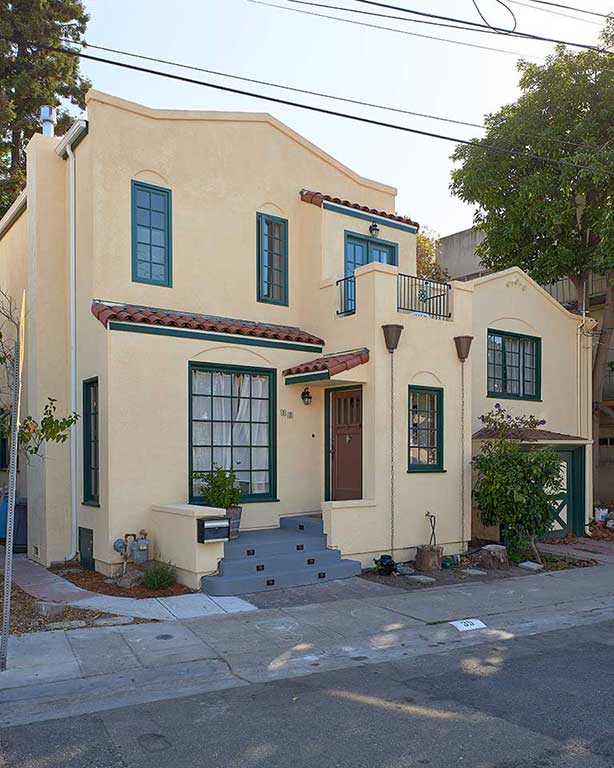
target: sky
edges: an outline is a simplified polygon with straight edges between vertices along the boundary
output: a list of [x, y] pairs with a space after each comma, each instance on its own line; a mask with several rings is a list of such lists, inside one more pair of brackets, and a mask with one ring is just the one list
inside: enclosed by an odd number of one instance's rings
[[[285, 0], [265, 0], [284, 9], [238, 0], [85, 0], [91, 18], [86, 36], [87, 42], [195, 66], [391, 107], [481, 124], [485, 115], [518, 98], [518, 56], [413, 36], [430, 35], [508, 50], [539, 62], [554, 49], [553, 44], [458, 31], [295, 4]], [[454, 143], [329, 116], [122, 69], [95, 62], [83, 62], [82, 69], [96, 89], [152, 107], [203, 110], [262, 111], [270, 113], [363, 176], [395, 186], [398, 190], [396, 209], [442, 237], [472, 225], [473, 209], [448, 192]], [[265, 86], [243, 84], [221, 77], [144, 63], [148, 66], [210, 81], [464, 139], [483, 135], [479, 129], [289, 92]], [[517, 17], [520, 31], [591, 44], [597, 43], [600, 29], [598, 18], [536, 5], [530, 0], [506, 0]], [[480, 22], [472, 0], [381, 0], [393, 5]], [[511, 18], [496, 0], [478, 0], [481, 10], [491, 23], [504, 28]], [[339, 16], [413, 33], [409, 35], [306, 15], [298, 10]], [[605, 13], [614, 10], [614, 0], [559, 0], [565, 4]], [[322, 3], [382, 13], [401, 14], [350, 0], [313, 0]]]

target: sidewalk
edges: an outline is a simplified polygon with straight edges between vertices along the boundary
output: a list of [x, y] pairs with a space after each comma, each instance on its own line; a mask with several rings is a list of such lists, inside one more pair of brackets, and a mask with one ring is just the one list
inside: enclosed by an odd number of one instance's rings
[[[372, 597], [292, 607], [216, 615], [147, 624], [29, 634], [10, 638], [8, 671], [0, 675], [0, 726], [89, 712], [329, 670], [444, 652], [449, 649], [486, 643], [498, 645], [519, 636], [614, 619], [614, 547], [588, 542], [582, 544], [577, 554], [587, 557], [587, 547], [600, 566], [481, 583], [477, 582], [408, 592], [395, 590]], [[477, 617], [487, 625], [486, 629], [460, 633], [449, 621]]]
[[[105, 595], [82, 589], [22, 555], [14, 556], [13, 567], [13, 581], [23, 590], [38, 599], [47, 602], [58, 603], [84, 609], [90, 609], [128, 617], [168, 621], [255, 610], [257, 608], [247, 601], [237, 597], [211, 597], [201, 593], [188, 594], [173, 597], [136, 599], [132, 598]], [[0, 566], [3, 566], [4, 550], [0, 554]]]

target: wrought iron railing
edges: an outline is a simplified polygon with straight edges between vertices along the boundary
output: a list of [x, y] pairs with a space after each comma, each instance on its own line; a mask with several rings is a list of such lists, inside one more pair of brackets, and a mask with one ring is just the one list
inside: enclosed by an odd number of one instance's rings
[[409, 275], [398, 274], [397, 310], [411, 311], [439, 319], [447, 319], [451, 316], [449, 308], [450, 304], [449, 300], [451, 287], [449, 284]]
[[338, 304], [337, 315], [344, 316], [355, 313], [356, 309], [356, 285], [355, 276], [352, 275], [336, 281], [338, 293]]
[[[582, 303], [578, 301], [577, 289], [573, 282], [568, 278], [564, 278], [554, 283], [544, 285], [545, 290], [565, 306], [576, 307]], [[587, 298], [589, 303], [594, 305], [600, 302], [600, 298], [605, 294], [607, 287], [607, 277], [591, 273], [588, 278], [587, 285]]]

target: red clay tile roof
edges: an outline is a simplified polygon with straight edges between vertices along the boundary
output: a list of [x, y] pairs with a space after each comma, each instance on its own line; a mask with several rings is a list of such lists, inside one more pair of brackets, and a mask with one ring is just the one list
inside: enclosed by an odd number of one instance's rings
[[113, 304], [102, 301], [94, 301], [91, 308], [92, 314], [107, 328], [110, 321], [115, 321], [181, 328], [191, 330], [198, 330], [297, 343], [323, 346], [325, 342], [320, 338], [296, 327], [275, 325], [242, 320], [197, 314], [164, 309], [124, 304]]
[[[518, 431], [518, 436], [521, 441], [529, 442], [542, 441], [550, 441], [554, 442], [561, 441], [578, 441], [582, 440], [588, 442], [585, 438], [541, 429], [532, 429], [526, 428]], [[482, 440], [486, 440], [491, 439], [497, 436], [496, 431], [489, 427], [483, 427], [472, 435], [473, 439]]]
[[419, 224], [409, 218], [393, 213], [378, 210], [365, 205], [343, 199], [319, 192], [302, 189], [300, 195], [302, 201], [308, 203], [321, 207], [324, 201], [355, 209], [381, 218], [385, 218], [419, 228]]
[[327, 371], [331, 377], [365, 363], [369, 361], [369, 350], [363, 347], [362, 349], [327, 355], [298, 365], [287, 369], [283, 371], [283, 375], [287, 376], [320, 372]]

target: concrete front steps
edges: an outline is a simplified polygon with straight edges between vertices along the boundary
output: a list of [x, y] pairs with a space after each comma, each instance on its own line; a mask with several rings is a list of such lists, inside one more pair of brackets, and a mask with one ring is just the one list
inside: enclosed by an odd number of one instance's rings
[[308, 515], [280, 518], [280, 528], [241, 532], [239, 539], [225, 543], [224, 557], [219, 564], [218, 575], [206, 576], [201, 579], [201, 590], [206, 594], [214, 596], [229, 596], [311, 584], [354, 576], [360, 574], [361, 568], [359, 561], [342, 559], [339, 550], [328, 548], [321, 517]]

